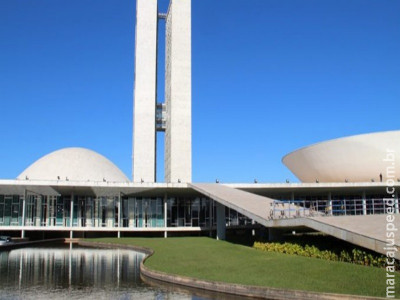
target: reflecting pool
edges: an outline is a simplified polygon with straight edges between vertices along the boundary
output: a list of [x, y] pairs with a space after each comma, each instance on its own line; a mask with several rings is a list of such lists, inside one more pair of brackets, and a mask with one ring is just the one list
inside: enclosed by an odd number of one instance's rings
[[62, 245], [49, 248], [25, 248], [9, 251], [0, 251], [0, 299], [190, 299], [197, 298], [185, 293], [175, 292], [166, 289], [149, 286], [140, 279], [139, 266], [144, 254], [130, 250], [116, 249], [102, 249], [82, 248], [72, 245]]

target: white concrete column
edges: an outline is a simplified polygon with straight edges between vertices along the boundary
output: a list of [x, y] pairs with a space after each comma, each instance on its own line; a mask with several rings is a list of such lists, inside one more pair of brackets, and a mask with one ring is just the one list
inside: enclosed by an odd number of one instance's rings
[[52, 202], [50, 199], [52, 198], [49, 196], [47, 196], [46, 199], [46, 218], [45, 222], [46, 226], [50, 226], [51, 225], [50, 220], [50, 206]]
[[[73, 221], [74, 205], [74, 194], [71, 194], [71, 198], [70, 215], [70, 226], [72, 229], [73, 225]], [[70, 237], [72, 240], [73, 236], [73, 232], [74, 231], [70, 230]]]
[[74, 196], [72, 193], [71, 198], [70, 214], [70, 227], [73, 227], [73, 222], [74, 206]]
[[110, 198], [107, 199], [106, 214], [106, 219], [107, 227], [114, 227], [115, 217], [115, 198], [110, 199]]
[[364, 190], [362, 193], [362, 201], [363, 215], [367, 215], [367, 211], [366, 198], [366, 193]]
[[121, 209], [122, 207], [121, 202], [122, 200], [121, 193], [120, 191], [118, 198], [118, 225], [117, 223], [118, 227], [118, 238], [120, 238], [120, 234], [121, 222], [121, 217], [122, 213]]
[[330, 191], [328, 194], [328, 209], [327, 214], [331, 216], [332, 215], [333, 215], [332, 194]]
[[399, 214], [399, 195], [398, 190], [396, 190], [395, 195], [395, 213], [398, 214]]
[[[289, 219], [292, 215], [291, 214], [291, 207], [293, 207], [294, 207], [295, 211], [294, 215], [297, 217], [296, 215], [296, 211], [297, 205], [298, 204], [294, 203], [295, 197], [294, 192], [291, 192], [291, 199], [290, 199], [291, 203], [290, 202], [289, 205], [289, 212], [288, 210]], [[291, 204], [292, 202], [293, 206], [291, 206]]]
[[[28, 194], [27, 195], [27, 191], [25, 188], [24, 191], [23, 202], [22, 207], [23, 205], [22, 210], [22, 226], [23, 228], [25, 227], [25, 223], [26, 207], [26, 201]], [[25, 238], [25, 230], [23, 229], [21, 232], [21, 238]]]
[[85, 200], [85, 227], [92, 227], [93, 225], [92, 217], [93, 215], [93, 207], [94, 203], [93, 199], [90, 199], [92, 205], [91, 205], [89, 210], [88, 207], [89, 200], [87, 197]]
[[216, 235], [217, 240], [225, 240], [226, 238], [226, 227], [225, 210], [225, 206], [217, 202], [216, 204], [217, 210], [217, 237]]
[[130, 200], [128, 197], [128, 213], [129, 223], [129, 227], [136, 227], [136, 216], [137, 218], [135, 211], [136, 200], [131, 198]]
[[122, 205], [121, 204], [122, 198], [121, 200], [122, 196], [121, 198], [121, 193], [119, 193], [118, 202], [118, 224], [117, 224], [120, 229], [121, 225], [121, 214], [122, 216], [121, 209]]
[[[164, 213], [164, 227], [167, 228], [167, 218], [168, 216], [167, 211], [168, 207], [167, 202], [167, 194], [165, 194], [164, 197], [163, 201]], [[167, 230], [165, 230], [164, 233], [164, 238], [167, 238], [168, 234]]]
[[35, 198], [37, 199], [36, 204], [36, 226], [41, 226], [42, 205], [42, 197], [43, 196], [39, 195]]

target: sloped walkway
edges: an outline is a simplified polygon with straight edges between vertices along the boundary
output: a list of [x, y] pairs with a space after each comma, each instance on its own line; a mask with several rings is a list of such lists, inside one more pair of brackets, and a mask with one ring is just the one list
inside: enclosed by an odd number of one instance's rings
[[225, 206], [235, 210], [244, 215], [265, 226], [269, 227], [269, 219], [270, 209], [275, 199], [268, 198], [226, 186], [220, 184], [198, 183], [194, 184], [192, 182], [189, 186], [204, 195], [220, 203]]
[[[304, 223], [305, 226], [346, 241], [375, 251], [383, 254], [387, 254], [387, 249], [384, 249], [392, 246], [393, 239], [389, 236], [386, 235], [391, 231], [387, 229], [387, 224], [389, 224], [386, 219], [387, 215], [381, 214], [380, 215], [350, 216], [326, 217], [305, 218]], [[395, 219], [389, 227], [393, 226], [398, 229], [392, 232], [394, 235], [394, 245], [396, 249], [400, 248], [400, 233], [397, 231], [400, 227], [400, 215], [394, 215]], [[400, 253], [395, 250], [395, 255], [397, 259], [400, 259]]]

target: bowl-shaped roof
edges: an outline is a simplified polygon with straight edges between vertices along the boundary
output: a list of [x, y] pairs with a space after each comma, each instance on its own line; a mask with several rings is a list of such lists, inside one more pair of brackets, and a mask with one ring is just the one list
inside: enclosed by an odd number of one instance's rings
[[382, 176], [382, 180], [391, 179], [397, 181], [400, 177], [400, 131], [387, 131], [353, 136], [331, 140], [302, 148], [287, 155], [282, 159], [283, 163], [303, 182], [343, 182], [347, 181], [354, 182], [359, 182], [380, 181]]
[[16, 179], [43, 180], [60, 180], [83, 181], [98, 181], [121, 182], [128, 182], [129, 180], [121, 170], [109, 160], [103, 156], [91, 150], [83, 148], [67, 148], [58, 150], [44, 156], [35, 162], [20, 174]]

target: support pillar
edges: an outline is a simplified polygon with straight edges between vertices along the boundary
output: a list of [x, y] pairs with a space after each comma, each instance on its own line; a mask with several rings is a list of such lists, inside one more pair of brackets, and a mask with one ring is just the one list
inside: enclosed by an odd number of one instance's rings
[[328, 204], [327, 215], [332, 216], [333, 214], [332, 196], [332, 194], [330, 191], [328, 194]]
[[363, 215], [367, 215], [367, 211], [366, 198], [366, 193], [364, 190], [362, 193], [362, 211]]
[[74, 206], [74, 196], [72, 193], [71, 198], [70, 214], [70, 227], [73, 227], [73, 222]]
[[121, 214], [122, 216], [121, 207], [122, 207], [121, 202], [122, 200], [121, 193], [119, 193], [118, 202], [118, 223], [117, 225], [119, 229], [121, 226]]
[[118, 196], [118, 201], [117, 205], [118, 209], [118, 218], [117, 222], [118, 230], [118, 236], [116, 237], [120, 238], [121, 236], [120, 227], [121, 229], [121, 217], [122, 213], [121, 208], [122, 207], [121, 202], [122, 201], [121, 192], [120, 192]]
[[35, 198], [37, 199], [36, 204], [36, 223], [35, 225], [39, 227], [41, 226], [41, 221], [42, 205], [42, 197], [43, 196], [39, 195]]
[[217, 237], [216, 235], [217, 240], [225, 240], [226, 238], [226, 227], [225, 210], [225, 206], [217, 202], [216, 204], [217, 210]]
[[[86, 198], [85, 203], [85, 227], [92, 227], [93, 225], [93, 218], [92, 220], [94, 205], [94, 201], [95, 200]], [[89, 207], [88, 203], [92, 203], [91, 204]]]
[[21, 219], [22, 225], [21, 223], [23, 230], [22, 228], [21, 234], [21, 238], [25, 238], [25, 229], [24, 231], [25, 223], [26, 207], [27, 192], [27, 191], [25, 188], [24, 191], [23, 201], [22, 208], [22, 221]]
[[45, 202], [46, 200], [46, 220], [44, 220], [45, 226], [50, 226], [50, 206], [52, 203], [52, 198], [51, 196], [47, 196]]
[[395, 195], [395, 213], [398, 214], [399, 214], [399, 195], [398, 190], [396, 190]]
[[115, 227], [115, 197], [111, 198], [107, 198], [106, 215], [106, 227], [112, 228]]
[[164, 234], [164, 238], [167, 238], [168, 234], [166, 229], [167, 227], [167, 216], [168, 218], [167, 209], [168, 209], [167, 202], [167, 194], [165, 194], [164, 197], [163, 201], [164, 213], [164, 227], [165, 229]]
[[136, 218], [138, 217], [135, 214], [135, 209], [136, 199], [134, 198], [128, 198], [128, 225], [129, 223], [128, 227], [136, 227], [137, 222]]
[[74, 196], [75, 195], [71, 194], [71, 198], [70, 215], [70, 228], [71, 226], [70, 235], [70, 239], [74, 238], [73, 237], [73, 230], [72, 232], [73, 222], [74, 206]]

